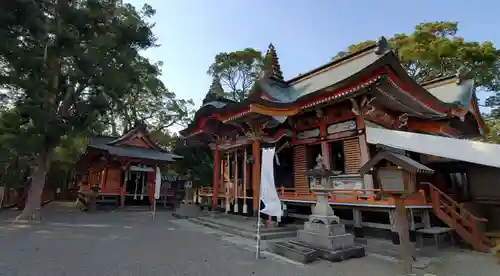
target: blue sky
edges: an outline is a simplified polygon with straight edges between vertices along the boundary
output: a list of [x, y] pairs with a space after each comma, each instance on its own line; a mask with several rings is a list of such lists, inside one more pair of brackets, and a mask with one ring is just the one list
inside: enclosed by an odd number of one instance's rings
[[164, 62], [162, 79], [166, 86], [181, 98], [191, 98], [199, 106], [207, 91], [212, 79], [205, 73], [218, 52], [239, 50], [249, 46], [264, 51], [270, 42], [275, 45], [285, 79], [290, 78], [326, 63], [337, 53], [349, 45], [369, 39], [376, 39], [381, 36], [390, 36], [395, 33], [410, 33], [416, 24], [428, 21], [459, 21], [459, 35], [468, 40], [482, 41], [491, 40], [500, 48], [500, 25], [497, 20], [499, 4], [492, 0], [475, 1], [457, 0], [453, 1], [449, 0], [434, 1], [426, 0], [413, 1], [381, 0], [376, 1], [360, 0], [343, 1], [333, 0], [254, 0], [250, 1], [234, 0], [130, 0], [124, 1], [140, 7], [146, 2], [155, 8], [157, 13], [153, 20], [156, 24], [154, 31], [159, 40], [160, 47], [149, 50], [144, 54], [152, 60]]

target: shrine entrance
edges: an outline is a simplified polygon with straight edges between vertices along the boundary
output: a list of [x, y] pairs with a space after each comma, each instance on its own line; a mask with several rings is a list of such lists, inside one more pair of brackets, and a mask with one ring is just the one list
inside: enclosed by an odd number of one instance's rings
[[126, 179], [126, 190], [125, 205], [150, 205], [150, 203], [147, 188], [148, 188], [147, 183], [147, 171], [129, 171], [129, 176], [127, 181]]

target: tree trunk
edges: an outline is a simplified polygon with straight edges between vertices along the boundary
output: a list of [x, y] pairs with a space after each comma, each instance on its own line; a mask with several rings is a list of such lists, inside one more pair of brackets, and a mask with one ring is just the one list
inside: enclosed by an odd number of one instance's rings
[[3, 207], [4, 193], [5, 189], [6, 190], [4, 186], [0, 186], [0, 209], [4, 208]]
[[40, 220], [40, 214], [41, 202], [43, 190], [46, 180], [47, 173], [50, 166], [51, 149], [43, 149], [35, 158], [35, 165], [31, 175], [31, 184], [29, 190], [28, 195], [25, 206], [22, 212], [15, 220]]

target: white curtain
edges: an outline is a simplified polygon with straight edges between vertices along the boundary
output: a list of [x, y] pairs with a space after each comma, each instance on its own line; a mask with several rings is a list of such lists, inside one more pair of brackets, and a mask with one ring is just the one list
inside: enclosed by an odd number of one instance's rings
[[158, 166], [157, 165], [156, 169], [155, 190], [154, 198], [157, 199], [161, 198], [160, 197], [160, 191], [162, 182], [161, 177], [161, 172]]
[[262, 156], [261, 180], [260, 189], [260, 198], [266, 206], [260, 212], [268, 215], [280, 217], [282, 216], [281, 203], [277, 191], [275, 187], [274, 174], [274, 164], [275, 149], [263, 149]]

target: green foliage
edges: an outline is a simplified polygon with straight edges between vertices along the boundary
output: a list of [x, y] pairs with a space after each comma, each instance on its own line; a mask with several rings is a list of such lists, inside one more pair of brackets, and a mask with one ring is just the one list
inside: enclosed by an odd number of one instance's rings
[[[3, 62], [0, 78], [0, 87], [8, 90], [16, 108], [24, 122], [27, 134], [35, 134], [39, 139], [34, 143], [41, 148], [53, 148], [59, 144], [61, 137], [82, 133], [107, 110], [110, 104], [118, 103], [128, 95], [130, 83], [144, 87], [149, 84], [149, 80], [140, 79], [141, 72], [136, 65], [144, 62], [138, 51], [154, 46], [155, 38], [151, 31], [151, 26], [142, 19], [154, 14], [148, 5], [140, 13], [130, 5], [118, 5], [111, 1], [81, 1], [77, 4], [54, 0], [36, 1], [9, 1], [18, 7], [0, 21], [2, 26], [11, 26], [0, 33], [0, 40], [5, 41], [0, 46], [0, 56]], [[18, 18], [26, 18], [22, 22]]]
[[255, 79], [260, 76], [263, 65], [263, 56], [261, 52], [251, 48], [247, 48], [243, 50], [232, 52], [223, 52], [216, 55], [213, 65], [211, 64], [207, 73], [220, 79], [224, 88], [225, 92], [224, 96], [236, 101], [243, 101], [248, 95]]
[[491, 143], [500, 144], [500, 120], [492, 116], [488, 116], [484, 118], [488, 129], [488, 131], [485, 137], [484, 136], [484, 141], [487, 142]]
[[213, 169], [212, 153], [208, 145], [190, 146], [185, 144], [183, 139], [179, 139], [179, 137], [176, 137], [173, 153], [178, 155], [183, 156], [183, 159], [178, 161], [174, 164], [175, 170], [180, 173], [186, 173], [189, 171], [194, 176], [193, 185], [198, 186], [211, 186], [212, 183]]
[[[402, 64], [413, 78], [420, 83], [442, 76], [455, 74], [461, 68], [475, 78], [478, 89], [485, 91], [496, 92], [486, 101], [486, 105], [493, 108], [492, 114], [499, 119], [500, 97], [497, 93], [500, 89], [500, 52], [490, 41], [482, 42], [468, 41], [461, 37], [457, 36], [458, 28], [458, 23], [444, 21], [423, 23], [416, 26], [414, 32], [410, 34], [396, 34], [388, 40], [391, 46], [397, 49]], [[366, 41], [348, 47], [348, 52], [353, 52], [376, 42], [374, 41]], [[342, 52], [337, 57], [346, 53]]]
[[146, 5], [140, 10], [116, 0], [41, 0], [36, 1], [14, 0], [1, 4], [0, 13], [0, 89], [0, 185], [19, 185], [25, 182], [33, 168], [41, 165], [33, 162], [39, 153], [48, 152], [54, 165], [48, 173], [49, 183], [57, 187], [68, 181], [73, 165], [84, 148], [87, 135], [112, 134], [119, 135], [139, 121], [144, 121], [156, 131], [161, 132], [171, 125], [185, 123], [191, 112], [192, 101], [177, 99], [175, 93], [169, 91], [159, 78], [161, 74], [161, 63], [154, 64], [140, 55], [142, 51], [155, 46], [156, 39], [152, 32], [152, 25], [147, 20], [156, 13], [151, 6]]

